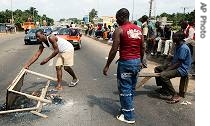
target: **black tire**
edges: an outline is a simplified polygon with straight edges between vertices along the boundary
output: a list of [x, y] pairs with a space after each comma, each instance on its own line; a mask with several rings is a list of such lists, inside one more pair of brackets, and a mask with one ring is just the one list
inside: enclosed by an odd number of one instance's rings
[[77, 49], [81, 49], [82, 47], [81, 40], [78, 45]]
[[25, 41], [25, 45], [28, 45], [28, 43], [29, 42]]

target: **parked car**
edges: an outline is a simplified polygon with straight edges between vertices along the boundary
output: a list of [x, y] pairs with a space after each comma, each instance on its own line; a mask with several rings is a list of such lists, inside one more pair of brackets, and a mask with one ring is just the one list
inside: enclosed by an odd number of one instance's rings
[[80, 49], [82, 45], [81, 44], [81, 37], [82, 35], [80, 33], [78, 28], [63, 28], [59, 30], [56, 36], [58, 36], [62, 38], [63, 38], [68, 41], [73, 45], [75, 49]]
[[40, 42], [38, 42], [35, 34], [37, 30], [38, 29], [30, 29], [27, 33], [24, 38], [25, 45], [32, 44], [37, 44]]
[[52, 32], [52, 28], [48, 27], [42, 27], [45, 35], [47, 36], [51, 34]]
[[54, 29], [53, 27], [52, 34], [54, 34], [54, 35], [58, 34], [58, 31], [63, 27], [55, 27]]

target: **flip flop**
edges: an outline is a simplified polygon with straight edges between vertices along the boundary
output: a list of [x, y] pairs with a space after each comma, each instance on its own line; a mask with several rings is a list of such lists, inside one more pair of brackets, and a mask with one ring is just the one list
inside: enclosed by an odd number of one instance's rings
[[181, 99], [181, 97], [179, 96], [175, 96], [173, 97], [168, 101], [166, 101], [167, 103], [172, 104], [178, 103]]

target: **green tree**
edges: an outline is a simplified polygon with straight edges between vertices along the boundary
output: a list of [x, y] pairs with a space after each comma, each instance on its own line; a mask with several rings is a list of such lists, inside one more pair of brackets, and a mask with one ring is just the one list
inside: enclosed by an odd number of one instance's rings
[[168, 14], [164, 12], [164, 13], [161, 14], [160, 17], [168, 17], [170, 15]]
[[97, 16], [98, 11], [97, 11], [94, 9], [92, 9], [89, 13], [89, 21], [93, 23], [93, 18]]
[[[35, 9], [37, 8], [31, 7], [28, 9], [23, 11], [19, 9], [18, 9], [14, 11], [13, 12], [13, 16], [15, 25], [19, 27], [17, 28], [21, 28], [21, 24], [24, 22], [28, 21], [29, 18], [31, 18], [33, 22], [39, 21], [40, 23], [44, 20], [43, 19], [47, 20], [48, 25], [52, 25], [54, 22], [54, 20], [48, 17], [46, 16], [48, 15], [44, 15], [42, 16], [38, 15], [38, 10]], [[4, 11], [0, 11], [0, 23], [10, 23], [12, 16], [12, 11], [7, 9]]]
[[169, 21], [173, 21], [173, 22], [172, 26], [175, 27], [176, 30], [179, 26], [180, 28], [179, 24], [180, 26], [179, 22], [182, 20], [191, 21], [195, 21], [195, 10], [194, 10], [191, 12], [186, 14], [182, 13], [178, 13], [174, 14], [176, 13], [171, 14], [163, 13], [157, 16], [158, 17], [167, 17], [168, 22]]
[[58, 21], [61, 22], [62, 22], [66, 20], [67, 19], [63, 18]]
[[0, 23], [4, 23], [7, 22], [6, 19], [5, 13], [6, 12], [2, 11], [0, 13]]

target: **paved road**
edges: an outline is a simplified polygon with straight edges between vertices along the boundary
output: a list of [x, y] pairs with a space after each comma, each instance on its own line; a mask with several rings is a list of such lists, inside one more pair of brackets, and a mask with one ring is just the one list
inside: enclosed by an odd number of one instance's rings
[[[64, 90], [57, 92], [63, 99], [63, 104], [53, 104], [45, 106], [42, 113], [50, 116], [46, 119], [41, 118], [34, 115], [29, 112], [19, 113], [15, 113], [4, 115], [0, 115], [0, 126], [15, 126], [19, 125], [24, 126], [43, 126], [47, 125], [54, 126], [126, 126], [127, 124], [120, 122], [113, 117], [117, 115], [120, 106], [116, 82], [116, 64], [112, 63], [109, 73], [109, 76], [106, 77], [102, 75], [102, 70], [106, 61], [105, 57], [107, 57], [110, 47], [110, 46], [96, 41], [90, 38], [83, 36], [82, 43], [83, 46], [81, 50], [75, 51], [75, 64], [73, 67], [80, 80], [79, 84], [75, 87], [68, 87], [67, 85], [72, 79], [68, 74], [64, 72], [63, 80]], [[154, 80], [153, 78], [144, 87], [137, 89], [135, 98], [136, 126], [195, 126], [195, 106], [194, 102], [195, 98], [194, 91], [194, 81], [192, 81], [187, 96], [184, 100], [188, 100], [193, 104], [189, 105], [182, 105], [179, 103], [174, 105], [168, 104], [164, 101], [157, 98], [151, 97], [152, 91], [156, 88]], [[15, 36], [3, 39], [5, 40], [0, 42], [0, 50], [2, 51], [0, 54], [0, 91], [0, 104], [5, 102], [6, 89], [9, 84], [13, 80], [17, 73], [21, 70], [22, 66], [31, 56], [37, 49], [37, 45], [23, 45], [23, 33]], [[27, 74], [24, 81], [23, 92], [30, 92], [39, 89], [44, 86], [45, 79]], [[55, 77], [55, 71], [53, 67], [48, 64], [44, 66], [40, 66], [39, 64], [43, 58], [50, 54], [50, 51], [46, 51], [35, 64], [30, 67], [31, 70]], [[146, 71], [151, 71], [156, 64], [150, 61], [150, 68], [143, 70]], [[53, 90], [55, 82], [51, 82], [51, 87], [49, 88]], [[175, 78], [172, 82], [178, 82]], [[175, 86], [177, 90], [177, 84]]]

